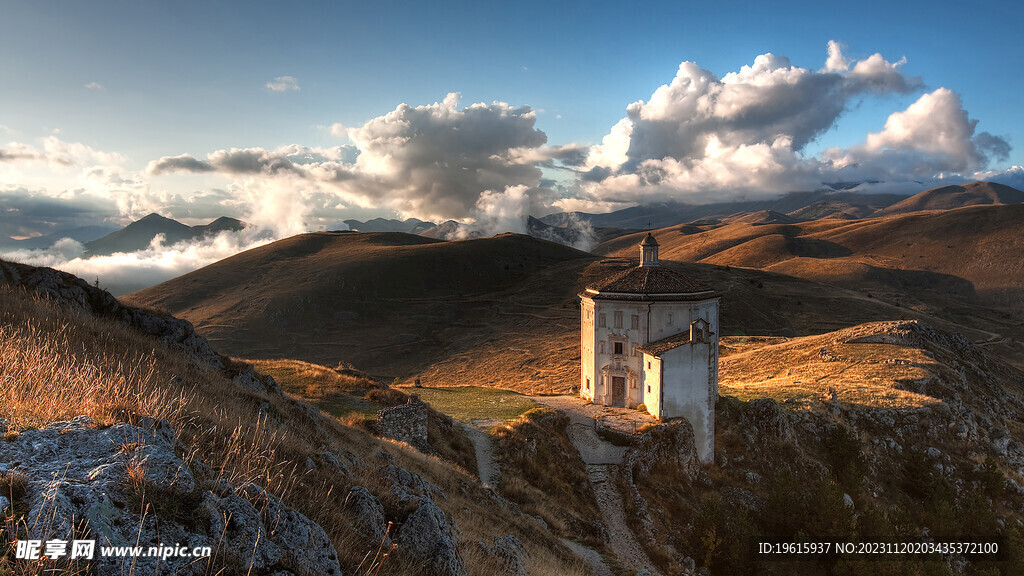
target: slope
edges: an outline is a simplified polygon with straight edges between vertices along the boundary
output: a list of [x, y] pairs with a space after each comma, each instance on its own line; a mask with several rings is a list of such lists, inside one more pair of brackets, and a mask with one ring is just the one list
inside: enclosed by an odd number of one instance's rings
[[[231, 359], [206, 354], [210, 346], [179, 319], [120, 305], [112, 296], [68, 274], [0, 261], [0, 381], [0, 450], [6, 455], [19, 450], [32, 458], [7, 460], [0, 474], [0, 491], [14, 497], [0, 521], [0, 573], [133, 574], [172, 571], [180, 574], [289, 573], [336, 574], [339, 562], [343, 573], [423, 574], [424, 569], [436, 572], [440, 555], [452, 561], [450, 574], [495, 572], [499, 541], [510, 538], [526, 553], [513, 555], [531, 575], [584, 574], [581, 563], [552, 534], [483, 487], [462, 468], [399, 443], [375, 438], [359, 427], [349, 427], [288, 396], [270, 379]], [[64, 516], [84, 511], [75, 537], [96, 538], [103, 544], [124, 531], [143, 546], [160, 541], [214, 548], [212, 560], [170, 560], [157, 567], [151, 561], [130, 559], [122, 566], [50, 563], [15, 560], [12, 537], [25, 538], [24, 533], [64, 536]], [[29, 503], [49, 498], [58, 503], [32, 518]], [[115, 462], [91, 460], [81, 451], [99, 447]], [[212, 510], [231, 519], [230, 524], [216, 518], [204, 525], [204, 516]], [[41, 467], [58, 469], [60, 481], [40, 472]], [[80, 478], [77, 473], [83, 465], [96, 473]], [[382, 546], [389, 554], [373, 558]], [[476, 544], [496, 542], [495, 549]], [[357, 385], [379, 387], [366, 380]]]
[[945, 210], [976, 205], [994, 205], [1017, 204], [1024, 202], [1024, 192], [1008, 186], [991, 182], [976, 181], [962, 185], [954, 185], [936, 188], [924, 191], [898, 203], [878, 211], [875, 215], [880, 216], [928, 210]]

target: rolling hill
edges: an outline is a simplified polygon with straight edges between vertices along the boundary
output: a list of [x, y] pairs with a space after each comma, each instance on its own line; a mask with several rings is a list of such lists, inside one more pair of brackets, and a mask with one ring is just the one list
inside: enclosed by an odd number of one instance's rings
[[878, 211], [875, 215], [880, 216], [930, 210], [945, 210], [977, 205], [994, 205], [1017, 204], [1024, 202], [1024, 192], [1008, 186], [996, 183], [977, 181], [962, 185], [955, 185], [936, 188], [925, 191]]
[[[578, 384], [578, 292], [594, 280], [636, 264], [625, 258], [600, 260], [586, 253], [532, 237], [512, 234], [455, 242], [443, 242], [406, 234], [337, 232], [299, 235], [242, 253], [157, 286], [126, 296], [122, 300], [169, 311], [196, 324], [198, 331], [227, 353], [252, 358], [291, 358], [329, 365], [345, 363], [386, 378], [421, 376], [426, 385], [486, 385], [525, 391], [568, 391]], [[662, 260], [663, 264], [711, 285], [723, 294], [722, 318], [723, 334], [793, 336], [814, 334], [871, 321], [927, 315], [859, 293], [777, 273]], [[975, 341], [992, 337], [984, 330], [967, 331]], [[931, 319], [947, 329], [964, 329], [952, 323]]]

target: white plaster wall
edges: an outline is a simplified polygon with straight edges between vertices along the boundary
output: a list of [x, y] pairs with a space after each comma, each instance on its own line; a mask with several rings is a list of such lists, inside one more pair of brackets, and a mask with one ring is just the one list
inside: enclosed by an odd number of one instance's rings
[[[580, 393], [582, 397], [592, 401], [594, 397], [596, 381], [594, 377], [595, 347], [596, 348], [594, 327], [594, 300], [583, 298], [581, 302], [581, 368]], [[588, 390], [587, 383], [588, 378], [590, 383]]]
[[683, 417], [689, 421], [694, 431], [697, 453], [703, 463], [712, 462], [714, 453], [714, 406], [715, 398], [711, 396], [712, 358], [717, 358], [711, 350], [715, 343], [699, 343], [680, 346], [661, 355], [663, 375], [663, 404], [661, 408], [661, 417], [665, 419]]
[[[661, 408], [660, 403], [660, 392], [661, 360], [657, 357], [645, 353], [642, 358], [644, 371], [643, 390], [644, 403], [649, 413], [659, 418]], [[651, 369], [647, 368], [648, 363], [650, 363]]]

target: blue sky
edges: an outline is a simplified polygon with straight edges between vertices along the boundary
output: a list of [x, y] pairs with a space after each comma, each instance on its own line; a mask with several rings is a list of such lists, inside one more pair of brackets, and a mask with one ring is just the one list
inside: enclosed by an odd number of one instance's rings
[[[282, 210], [293, 214], [285, 234], [351, 217], [394, 216], [480, 220], [492, 211], [546, 213], [564, 209], [607, 210], [652, 200], [704, 201], [775, 194], [839, 179], [886, 180], [902, 191], [950, 178], [967, 179], [1024, 164], [1024, 114], [1021, 110], [1024, 11], [1018, 3], [886, 2], [558, 3], [431, 2], [416, 5], [394, 2], [1, 2], [0, 39], [0, 203], [24, 213], [18, 198], [59, 198], [69, 216], [38, 222], [0, 220], [5, 236], [30, 236], [99, 217], [121, 224], [155, 210], [194, 223], [224, 213], [271, 225]], [[596, 151], [634, 101], [649, 103], [658, 87], [673, 82], [681, 62], [691, 61], [720, 80], [768, 52], [784, 58], [744, 81], [749, 89], [788, 65], [806, 72], [806, 90], [794, 94], [749, 93], [743, 118], [723, 123], [681, 118], [690, 109], [680, 100], [638, 108], [625, 133]], [[416, 121], [461, 135], [480, 128], [474, 149], [494, 143], [501, 162], [467, 158], [472, 150], [452, 149], [433, 157], [440, 141], [426, 140]], [[755, 103], [772, 97], [803, 98], [823, 116], [801, 119], [791, 110], [764, 126], [748, 127], [775, 113]], [[945, 148], [928, 147], [930, 117], [944, 113], [961, 133]], [[831, 41], [838, 42], [849, 67], [835, 70], [836, 85], [817, 92]], [[903, 112], [922, 99], [909, 137], [893, 129], [869, 143], [868, 134], [883, 132], [890, 114]], [[854, 65], [879, 53], [888, 76], [854, 82]], [[388, 122], [366, 128], [391, 112], [413, 132], [391, 135]], [[460, 114], [475, 102], [492, 106], [478, 118]], [[416, 119], [396, 109], [402, 104], [428, 108]]]

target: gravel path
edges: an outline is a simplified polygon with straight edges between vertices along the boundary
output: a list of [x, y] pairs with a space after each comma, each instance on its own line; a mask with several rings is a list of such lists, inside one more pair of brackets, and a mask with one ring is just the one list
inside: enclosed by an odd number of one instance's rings
[[[560, 410], [569, 416], [571, 422], [567, 430], [567, 434], [586, 465], [590, 483], [602, 513], [603, 521], [610, 533], [609, 545], [622, 565], [635, 571], [646, 567], [653, 576], [661, 576], [660, 571], [653, 565], [626, 522], [626, 515], [622, 498], [615, 481], [618, 466], [622, 461], [626, 448], [613, 445], [599, 437], [593, 427], [593, 409], [574, 397], [536, 396], [534, 400]], [[596, 575], [604, 574], [585, 555], [580, 555], [594, 567]], [[601, 562], [605, 569], [609, 569]]]
[[490, 435], [485, 431], [480, 429], [475, 426], [464, 425], [467, 433], [474, 445], [476, 455], [479, 479], [482, 485], [486, 487], [496, 489], [498, 476], [500, 472], [499, 467], [495, 461], [492, 441]]
[[563, 540], [563, 543], [587, 563], [593, 571], [595, 576], [614, 576], [612, 570], [605, 564], [603, 559], [597, 551], [570, 540]]

